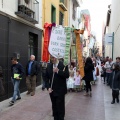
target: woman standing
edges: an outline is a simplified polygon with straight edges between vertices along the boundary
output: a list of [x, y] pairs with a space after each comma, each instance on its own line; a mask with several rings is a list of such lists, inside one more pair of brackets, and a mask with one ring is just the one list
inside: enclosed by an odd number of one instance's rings
[[110, 80], [112, 72], [112, 68], [111, 70], [113, 62], [112, 63], [111, 59], [107, 59], [107, 60], [104, 67], [105, 67], [106, 71], [106, 77], [107, 85], [110, 85]]
[[84, 94], [85, 96], [89, 95], [88, 93], [90, 90], [90, 96], [92, 96], [91, 90], [92, 92], [92, 90], [90, 82], [93, 81], [93, 74], [94, 66], [92, 62], [92, 60], [89, 56], [86, 60], [85, 67], [84, 66], [85, 77], [84, 75], [83, 80], [85, 80], [86, 86], [86, 94]]
[[104, 67], [105, 63], [103, 62], [101, 62], [101, 80], [103, 77], [104, 81], [104, 85], [105, 83], [106, 71], [106, 69]]
[[115, 103], [115, 98], [118, 104], [119, 102], [119, 97], [120, 83], [120, 68], [118, 64], [117, 65], [116, 63], [115, 68], [113, 72], [113, 74], [112, 78], [113, 76], [112, 81], [111, 87], [112, 89], [112, 93], [113, 101], [110, 103], [113, 104]]

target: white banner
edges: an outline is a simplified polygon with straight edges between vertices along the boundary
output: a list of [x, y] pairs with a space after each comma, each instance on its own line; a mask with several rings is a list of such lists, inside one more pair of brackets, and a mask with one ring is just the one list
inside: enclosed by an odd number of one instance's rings
[[64, 58], [65, 52], [66, 42], [66, 38], [65, 29], [61, 26], [57, 26], [59, 27], [53, 27], [51, 33], [49, 45], [49, 48], [48, 49], [50, 54], [56, 58]]

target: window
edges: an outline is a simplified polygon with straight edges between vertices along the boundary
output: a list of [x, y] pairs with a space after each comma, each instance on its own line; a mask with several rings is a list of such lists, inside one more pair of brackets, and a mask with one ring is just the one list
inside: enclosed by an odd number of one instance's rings
[[63, 25], [64, 15], [61, 11], [59, 14], [59, 25]]
[[67, 0], [60, 0], [60, 3], [63, 3], [67, 8]]
[[60, 0], [60, 2], [64, 2], [64, 0]]
[[31, 33], [29, 33], [29, 38], [28, 51], [28, 60], [30, 56], [31, 55], [35, 55], [35, 56], [37, 60], [38, 47], [38, 35]]
[[52, 4], [51, 9], [51, 23], [56, 23], [56, 9]]

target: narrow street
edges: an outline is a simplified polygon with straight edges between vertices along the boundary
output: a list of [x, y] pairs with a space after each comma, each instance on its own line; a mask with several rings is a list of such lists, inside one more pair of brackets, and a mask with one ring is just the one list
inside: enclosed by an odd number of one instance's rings
[[[93, 90], [93, 94], [92, 97], [87, 97], [83, 96], [84, 92], [74, 93], [76, 92], [70, 93], [69, 92], [66, 96], [66, 111], [65, 120], [119, 120], [120, 116], [119, 112], [120, 110], [120, 104], [117, 104], [111, 105], [111, 89], [107, 86], [102, 83], [104, 82], [100, 80], [96, 83], [97, 84], [92, 86]], [[0, 107], [3, 106], [4, 106], [4, 109], [1, 109], [0, 118], [0, 120], [53, 120], [51, 109], [51, 102], [48, 94], [47, 91], [43, 91], [38, 88], [35, 96], [33, 97], [25, 95], [25, 93], [22, 94], [22, 100], [18, 101], [17, 101], [15, 105], [11, 107], [8, 107], [8, 104], [9, 100], [7, 100], [3, 102], [0, 103]], [[4, 105], [2, 104], [5, 104], [5, 107]], [[114, 110], [114, 115], [113, 113]]]

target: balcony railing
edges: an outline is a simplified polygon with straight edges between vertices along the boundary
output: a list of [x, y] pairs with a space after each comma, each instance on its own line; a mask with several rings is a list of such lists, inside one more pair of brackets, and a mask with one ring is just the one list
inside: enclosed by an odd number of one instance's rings
[[18, 0], [18, 11], [14, 13], [18, 16], [21, 17], [26, 20], [34, 24], [38, 24], [39, 20], [39, 2], [36, 0]]
[[67, 11], [67, 0], [60, 0], [59, 6], [65, 11]]

